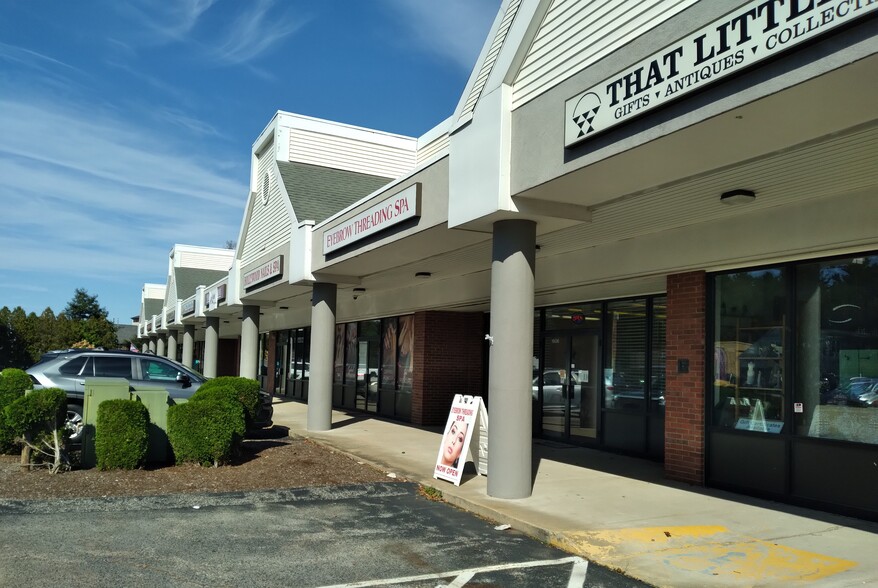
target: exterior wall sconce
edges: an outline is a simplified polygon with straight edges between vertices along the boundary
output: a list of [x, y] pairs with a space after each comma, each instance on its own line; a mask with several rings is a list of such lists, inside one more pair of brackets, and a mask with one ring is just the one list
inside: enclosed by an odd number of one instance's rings
[[756, 199], [756, 194], [754, 191], [743, 189], [736, 189], [734, 190], [728, 191], [721, 194], [721, 202], [727, 204], [740, 204], [752, 202]]
[[416, 272], [415, 274], [415, 278], [421, 279], [425, 279], [430, 278], [432, 274], [429, 272]]
[[366, 292], [366, 288], [358, 287], [353, 289], [353, 299], [356, 300], [360, 296]]

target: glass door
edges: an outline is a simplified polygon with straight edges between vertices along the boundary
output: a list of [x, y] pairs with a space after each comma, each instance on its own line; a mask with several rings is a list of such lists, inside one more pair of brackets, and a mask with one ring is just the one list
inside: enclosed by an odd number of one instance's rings
[[597, 437], [598, 389], [599, 334], [587, 332], [578, 332], [574, 334], [551, 335], [544, 338], [544, 358], [543, 367], [533, 384], [535, 394], [541, 398], [542, 428], [543, 436], [576, 442]]
[[286, 368], [289, 362], [289, 331], [282, 331], [277, 333], [276, 340], [274, 376], [275, 387], [274, 392], [275, 395], [285, 396], [287, 389], [287, 375]]

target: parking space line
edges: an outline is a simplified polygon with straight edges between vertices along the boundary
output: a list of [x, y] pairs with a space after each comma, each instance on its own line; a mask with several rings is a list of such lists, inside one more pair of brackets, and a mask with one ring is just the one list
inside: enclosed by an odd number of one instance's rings
[[[320, 588], [363, 588], [429, 580], [439, 580], [445, 578], [456, 578], [448, 587], [461, 587], [477, 573], [481, 573], [517, 569], [561, 565], [569, 563], [573, 564], [571, 576], [567, 588], [580, 588], [584, 585], [588, 562], [577, 556], [565, 558], [552, 560], [542, 560], [504, 564], [430, 574], [367, 581], [326, 586]], [[457, 582], [465, 577], [463, 584]]]

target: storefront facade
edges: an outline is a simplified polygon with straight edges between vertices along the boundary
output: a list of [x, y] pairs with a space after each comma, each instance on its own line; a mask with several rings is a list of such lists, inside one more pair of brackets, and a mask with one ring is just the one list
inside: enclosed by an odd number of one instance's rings
[[[505, 0], [453, 116], [417, 140], [279, 112], [254, 144], [249, 197], [224, 305], [207, 312], [240, 324], [238, 374], [263, 378], [266, 389], [308, 402], [308, 429], [327, 430], [332, 406], [427, 425], [442, 423], [455, 392], [486, 397], [491, 419], [488, 493], [502, 499], [530, 495], [532, 436], [663, 460], [667, 477], [876, 518], [874, 462], [878, 457], [871, 388], [878, 379], [875, 362], [878, 181], [878, 121], [873, 98], [878, 90], [878, 3], [850, 0], [781, 3], [678, 0], [597, 5], [583, 0]], [[844, 464], [845, 475], [825, 475], [835, 464]]]

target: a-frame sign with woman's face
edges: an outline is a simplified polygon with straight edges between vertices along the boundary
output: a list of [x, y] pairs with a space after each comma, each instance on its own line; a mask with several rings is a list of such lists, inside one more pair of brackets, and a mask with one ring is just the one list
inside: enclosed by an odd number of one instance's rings
[[479, 397], [466, 397], [457, 394], [452, 405], [447, 422], [434, 469], [434, 478], [449, 480], [459, 486], [462, 473], [479, 408]]

